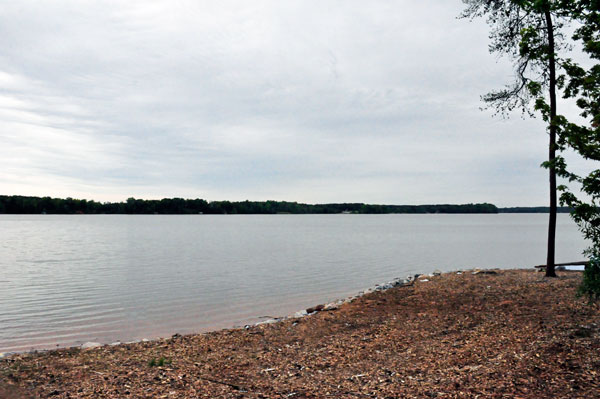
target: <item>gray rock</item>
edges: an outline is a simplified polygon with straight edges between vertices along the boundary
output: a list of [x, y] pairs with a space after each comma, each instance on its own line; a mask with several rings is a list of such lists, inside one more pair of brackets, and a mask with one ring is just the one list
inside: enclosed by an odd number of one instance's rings
[[85, 349], [83, 350], [96, 348], [102, 346], [102, 344], [97, 342], [87, 342], [81, 345], [81, 349]]
[[280, 319], [274, 318], [272, 319], [265, 320], [254, 324], [256, 325], [254, 326], [259, 326], [261, 325], [277, 323]]
[[474, 275], [483, 274], [494, 275], [499, 274], [496, 271], [492, 270], [475, 270], [475, 271], [471, 273]]
[[307, 312], [304, 310], [302, 310], [297, 312], [292, 316], [295, 318], [299, 318], [303, 317], [307, 315]]
[[585, 266], [581, 265], [572, 265], [568, 266], [564, 266], [564, 270], [571, 271], [583, 271], [585, 270]]
[[324, 309], [325, 306], [323, 305], [317, 305], [317, 306], [309, 308], [306, 309], [306, 313], [309, 314], [318, 312]]

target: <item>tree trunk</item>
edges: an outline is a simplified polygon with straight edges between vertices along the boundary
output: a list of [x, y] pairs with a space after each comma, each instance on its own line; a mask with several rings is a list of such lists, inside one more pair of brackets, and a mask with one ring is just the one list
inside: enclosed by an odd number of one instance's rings
[[556, 132], [555, 119], [557, 111], [556, 102], [556, 81], [555, 48], [552, 18], [549, 10], [545, 10], [545, 15], [548, 39], [549, 73], [550, 116], [549, 139], [549, 159], [550, 165], [549, 170], [550, 192], [550, 206], [547, 250], [546, 273], [546, 277], [556, 277], [555, 268], [555, 244], [556, 226], [557, 204], [556, 171], [554, 164], [556, 153]]

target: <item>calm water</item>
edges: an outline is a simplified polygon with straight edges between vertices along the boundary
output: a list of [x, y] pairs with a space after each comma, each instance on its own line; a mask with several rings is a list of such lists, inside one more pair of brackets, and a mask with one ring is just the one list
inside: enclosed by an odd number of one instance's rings
[[[76, 345], [88, 341], [108, 343], [234, 326], [258, 320], [262, 316], [286, 315], [315, 304], [351, 295], [364, 288], [409, 274], [479, 267], [528, 267], [544, 263], [547, 214], [501, 214], [497, 215], [347, 215], [195, 216], [87, 215], [0, 215], [0, 352]], [[567, 215], [558, 215], [557, 262], [581, 260], [585, 245], [576, 227]]]

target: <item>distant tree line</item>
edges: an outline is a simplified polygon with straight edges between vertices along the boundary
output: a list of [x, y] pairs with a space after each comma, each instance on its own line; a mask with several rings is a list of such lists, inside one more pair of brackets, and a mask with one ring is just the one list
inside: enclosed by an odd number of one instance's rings
[[[516, 207], [498, 208], [499, 213], [550, 213], [550, 207], [544, 206], [539, 207]], [[569, 213], [573, 210], [569, 207], [557, 207], [557, 213]]]
[[447, 214], [472, 213], [498, 213], [499, 209], [495, 205], [486, 203], [454, 205], [450, 204], [436, 205], [377, 205], [357, 203], [307, 204], [283, 201], [241, 201], [237, 202], [225, 201], [208, 201], [200, 199], [167, 198], [159, 200], [146, 200], [130, 198], [123, 202], [100, 202], [84, 199], [19, 196], [0, 196], [0, 213], [9, 214], [159, 214], [276, 214], [284, 213], [295, 214], [327, 214], [346, 213], [369, 214], [387, 214], [392, 213], [415, 214], [442, 213]]

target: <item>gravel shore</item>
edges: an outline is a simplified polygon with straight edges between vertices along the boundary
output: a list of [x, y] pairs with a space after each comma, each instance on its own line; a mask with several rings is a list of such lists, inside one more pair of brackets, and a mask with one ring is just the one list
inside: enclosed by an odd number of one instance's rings
[[339, 306], [315, 307], [312, 315], [242, 328], [123, 345], [64, 349], [46, 352], [19, 354], [0, 360], [0, 398], [396, 398], [428, 397], [451, 398], [475, 397], [486, 398], [600, 398], [600, 307], [574, 295], [582, 273], [560, 271], [557, 279], [548, 279], [533, 270], [506, 271], [450, 273], [418, 279], [412, 284], [371, 292]]

